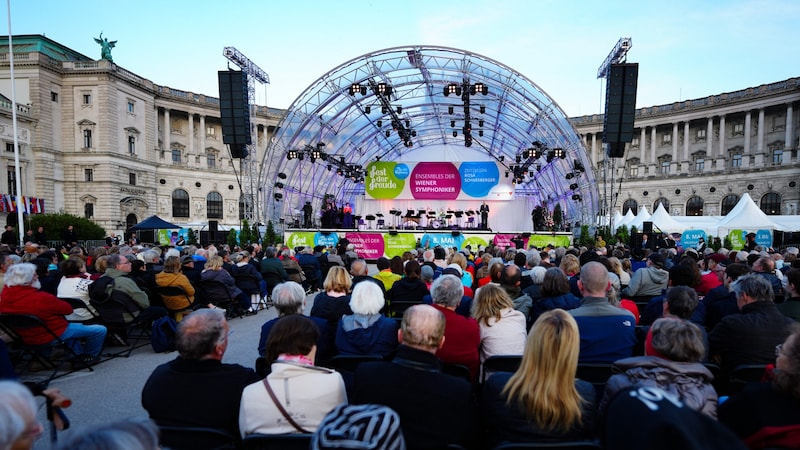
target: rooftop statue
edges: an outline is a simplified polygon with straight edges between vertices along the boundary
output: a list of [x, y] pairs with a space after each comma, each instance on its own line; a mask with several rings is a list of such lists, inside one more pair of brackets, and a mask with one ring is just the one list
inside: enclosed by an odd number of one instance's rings
[[101, 59], [107, 60], [113, 62], [111, 54], [111, 50], [116, 46], [117, 41], [108, 41], [108, 39], [102, 37], [102, 31], [99, 38], [94, 38], [95, 42], [101, 45]]

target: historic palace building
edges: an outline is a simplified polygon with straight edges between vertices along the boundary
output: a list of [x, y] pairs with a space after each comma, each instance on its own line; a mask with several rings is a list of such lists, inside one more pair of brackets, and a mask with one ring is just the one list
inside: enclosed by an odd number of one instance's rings
[[[153, 214], [177, 224], [199, 228], [213, 220], [224, 226], [237, 226], [247, 209], [241, 181], [249, 171], [239, 159], [232, 160], [223, 142], [218, 98], [162, 86], [128, 71], [109, 60], [89, 58], [43, 36], [27, 35], [13, 38], [22, 193], [16, 192], [11, 100], [10, 69], [7, 38], [0, 38], [0, 168], [0, 221], [6, 222], [20, 207], [33, 212], [64, 212], [89, 218], [109, 232], [119, 232]], [[634, 138], [622, 158], [607, 162], [602, 149], [603, 115], [582, 116], [571, 119], [591, 155], [601, 194], [612, 189], [616, 197], [609, 206], [622, 212], [645, 205], [651, 213], [659, 201], [674, 215], [724, 215], [734, 206], [742, 193], [748, 192], [767, 214], [800, 214], [800, 163], [798, 159], [798, 132], [800, 116], [793, 108], [800, 103], [800, 77], [735, 92], [639, 109], [636, 114]], [[254, 161], [260, 164], [269, 140], [285, 111], [266, 107], [256, 107]]]

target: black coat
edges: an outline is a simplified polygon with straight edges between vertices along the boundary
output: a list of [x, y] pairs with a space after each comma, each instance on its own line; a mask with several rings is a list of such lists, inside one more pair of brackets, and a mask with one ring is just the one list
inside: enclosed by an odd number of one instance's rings
[[442, 373], [440, 360], [430, 353], [402, 345], [398, 348], [395, 358], [392, 362], [361, 363], [356, 371], [353, 404], [379, 404], [389, 406], [397, 412], [400, 418], [407, 449], [439, 449], [455, 443], [469, 448], [476, 447], [474, 439], [476, 406], [473, 398], [470, 384], [467, 380]]

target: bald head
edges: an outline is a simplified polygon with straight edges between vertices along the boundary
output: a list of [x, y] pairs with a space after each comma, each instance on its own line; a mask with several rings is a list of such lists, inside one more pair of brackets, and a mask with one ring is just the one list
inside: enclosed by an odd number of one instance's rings
[[429, 305], [415, 305], [408, 309], [404, 312], [400, 331], [399, 329], [398, 338], [401, 343], [407, 346], [433, 353], [443, 344], [445, 325], [445, 320], [444, 316], [441, 312]]
[[580, 274], [579, 286], [584, 296], [605, 297], [609, 287], [609, 277], [607, 268], [603, 264], [593, 261], [583, 265]]
[[350, 272], [352, 276], [362, 276], [368, 274], [368, 267], [366, 262], [362, 259], [356, 259], [351, 263]]

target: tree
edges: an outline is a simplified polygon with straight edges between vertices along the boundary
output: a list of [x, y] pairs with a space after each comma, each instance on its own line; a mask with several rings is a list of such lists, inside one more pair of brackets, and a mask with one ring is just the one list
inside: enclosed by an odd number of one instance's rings
[[556, 230], [560, 230], [563, 220], [563, 215], [560, 203], [557, 203], [554, 208], [553, 213], [553, 220], [554, 226]]
[[48, 236], [48, 241], [62, 241], [62, 233], [70, 224], [80, 240], [103, 240], [107, 235], [104, 229], [88, 219], [64, 213], [57, 213], [55, 214], [32, 214], [28, 216], [27, 229], [33, 229], [35, 232], [40, 226], [43, 227]]
[[269, 245], [273, 245], [278, 241], [277, 236], [275, 232], [274, 225], [270, 219], [267, 224], [265, 235], [264, 243]]
[[251, 243], [252, 239], [250, 226], [248, 221], [246, 219], [241, 221], [241, 230], [239, 234], [239, 242], [242, 247], [244, 247], [250, 243]]
[[228, 232], [227, 239], [227, 243], [231, 250], [232, 251], [238, 245], [237, 238], [237, 234], [235, 229], [230, 229]]
[[[629, 242], [630, 236], [628, 228], [624, 226], [622, 226], [617, 228], [615, 235], [617, 239], [621, 242], [626, 244]], [[616, 244], [616, 242], [613, 243]]]
[[578, 238], [578, 246], [593, 247], [595, 242], [593, 237], [590, 233], [588, 225], [582, 225], [581, 228], [580, 234]]
[[193, 229], [189, 228], [187, 234], [187, 244], [190, 245], [196, 245], [198, 244], [197, 239], [197, 237]]
[[261, 237], [258, 222], [257, 222], [252, 225], [251, 238], [251, 242], [249, 243], [255, 243], [259, 242]]

